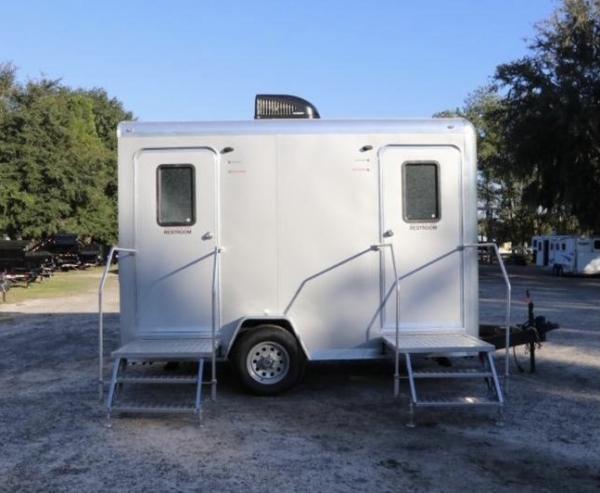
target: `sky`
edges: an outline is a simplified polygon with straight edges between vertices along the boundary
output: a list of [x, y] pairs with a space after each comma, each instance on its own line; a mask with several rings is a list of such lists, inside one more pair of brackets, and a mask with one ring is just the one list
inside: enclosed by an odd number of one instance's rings
[[17, 67], [19, 81], [42, 78], [61, 79], [64, 85], [74, 88], [101, 88], [119, 101], [141, 121], [177, 121], [246, 120], [252, 118], [256, 93], [294, 94], [313, 102], [323, 118], [406, 118], [431, 117], [435, 112], [462, 107], [469, 94], [489, 82], [498, 65], [520, 59], [528, 53], [528, 41], [536, 35], [535, 24], [549, 17], [559, 5], [558, 0], [129, 0], [0, 0], [0, 63], [11, 62]]

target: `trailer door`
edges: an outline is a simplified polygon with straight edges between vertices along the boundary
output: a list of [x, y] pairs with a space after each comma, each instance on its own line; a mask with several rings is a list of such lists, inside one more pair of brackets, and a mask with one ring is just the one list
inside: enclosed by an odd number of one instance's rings
[[[388, 146], [380, 152], [381, 191], [381, 242], [393, 244], [400, 281], [400, 329], [421, 331], [464, 328], [463, 297], [463, 267], [460, 247], [463, 243], [462, 201], [464, 196], [460, 152], [457, 148], [448, 146]], [[394, 274], [388, 252], [382, 251], [382, 299], [385, 303], [382, 324], [384, 329], [394, 328], [396, 319], [395, 309]]]
[[216, 155], [212, 151], [204, 148], [190, 149], [152, 149], [139, 151], [135, 163], [135, 226], [137, 297], [137, 328], [139, 335], [152, 337], [197, 336], [211, 328], [212, 320], [212, 282], [215, 263], [215, 247], [218, 233], [217, 226]]

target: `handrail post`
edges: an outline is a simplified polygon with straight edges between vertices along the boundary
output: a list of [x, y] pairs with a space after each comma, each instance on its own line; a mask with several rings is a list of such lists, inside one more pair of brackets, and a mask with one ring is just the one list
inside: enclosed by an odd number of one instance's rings
[[377, 251], [381, 248], [385, 247], [390, 249], [392, 263], [392, 267], [394, 272], [394, 285], [396, 298], [395, 321], [395, 363], [394, 386], [394, 396], [398, 396], [399, 392], [399, 382], [400, 378], [399, 369], [399, 353], [398, 349], [399, 345], [400, 306], [400, 288], [399, 277], [393, 244], [389, 243], [379, 243], [381, 244], [372, 245], [370, 249]]
[[400, 289], [399, 276], [397, 268], [394, 249], [392, 244], [389, 244], [394, 274], [394, 279], [396, 299], [395, 322], [395, 350], [396, 354], [395, 363], [395, 384], [394, 395], [398, 397], [399, 391], [399, 382], [400, 378], [399, 369], [399, 336], [400, 314]]
[[509, 278], [503, 261], [496, 243], [488, 242], [490, 243], [465, 244], [464, 247], [472, 248], [477, 247], [491, 247], [493, 248], [504, 278], [506, 286], [506, 296], [507, 300], [506, 307], [506, 315], [505, 324], [506, 328], [505, 339], [505, 361], [504, 384], [504, 391], [507, 396], [509, 392], [510, 360], [510, 329], [511, 307], [512, 290]]
[[98, 301], [99, 320], [98, 331], [99, 355], [99, 376], [98, 380], [99, 392], [99, 400], [102, 401], [103, 397], [103, 371], [104, 353], [103, 346], [104, 342], [103, 325], [103, 296], [106, 279], [114, 254], [119, 251], [134, 253], [137, 251], [133, 249], [123, 248], [112, 246], [106, 261], [99, 288]]
[[[219, 246], [215, 246], [214, 252], [213, 275], [211, 291], [212, 303], [211, 338], [211, 399], [216, 400], [216, 337], [217, 325], [220, 325], [220, 319], [219, 288], [219, 274], [220, 276], [218, 257], [221, 251]], [[198, 385], [202, 385], [200, 381]]]

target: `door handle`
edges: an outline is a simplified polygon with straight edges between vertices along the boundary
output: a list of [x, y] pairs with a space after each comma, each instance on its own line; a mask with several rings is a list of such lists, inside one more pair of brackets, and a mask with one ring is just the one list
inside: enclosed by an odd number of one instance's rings
[[201, 238], [205, 241], [210, 240], [214, 238], [214, 236], [212, 232], [205, 232]]
[[383, 237], [386, 238], [392, 237], [394, 234], [393, 230], [389, 229], [383, 233]]

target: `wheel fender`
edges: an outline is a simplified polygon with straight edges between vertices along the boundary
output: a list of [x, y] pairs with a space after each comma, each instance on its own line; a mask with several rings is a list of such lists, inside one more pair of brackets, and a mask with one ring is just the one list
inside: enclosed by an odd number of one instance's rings
[[303, 376], [306, 359], [296, 337], [292, 332], [276, 324], [270, 323], [253, 327], [241, 332], [237, 337], [230, 353], [230, 359], [239, 381], [246, 390], [257, 395], [276, 395], [293, 387]]
[[273, 325], [278, 327], [291, 333], [294, 337], [305, 358], [310, 361], [310, 356], [304, 344], [300, 335], [296, 330], [292, 321], [284, 317], [268, 318], [244, 317], [238, 323], [229, 342], [225, 355], [225, 359], [229, 359], [232, 351], [235, 346], [237, 340], [249, 332], [265, 325]]

